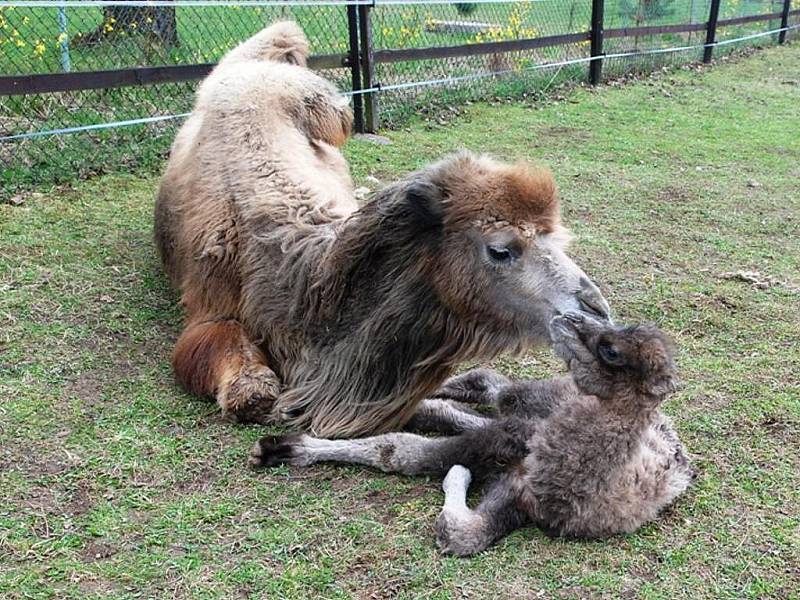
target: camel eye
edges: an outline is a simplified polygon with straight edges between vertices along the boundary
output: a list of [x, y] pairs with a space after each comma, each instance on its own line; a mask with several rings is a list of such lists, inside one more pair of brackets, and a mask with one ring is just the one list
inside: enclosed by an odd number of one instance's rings
[[494, 262], [503, 263], [512, 260], [513, 255], [510, 249], [504, 246], [492, 245], [487, 246], [487, 251], [489, 256]]
[[601, 342], [598, 346], [598, 355], [602, 361], [611, 366], [622, 366], [624, 363], [624, 358], [620, 352], [611, 344], [607, 342]]

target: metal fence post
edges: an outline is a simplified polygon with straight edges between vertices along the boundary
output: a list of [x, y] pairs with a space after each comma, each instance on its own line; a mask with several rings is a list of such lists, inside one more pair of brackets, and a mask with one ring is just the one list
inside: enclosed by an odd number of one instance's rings
[[779, 34], [778, 39], [778, 44], [783, 44], [785, 41], [787, 32], [786, 28], [788, 27], [788, 20], [791, 4], [791, 0], [784, 0], [784, 3], [781, 18], [781, 24], [780, 26], [782, 30]]
[[595, 59], [590, 62], [589, 74], [590, 84], [595, 85], [600, 83], [602, 76], [602, 63], [603, 49], [604, 0], [592, 0], [591, 31], [591, 57]]
[[[363, 89], [370, 89], [375, 87], [375, 78], [371, 19], [371, 5], [358, 5], [359, 17], [360, 51], [361, 57], [362, 79]], [[377, 131], [379, 126], [378, 103], [377, 92], [371, 91], [364, 94], [365, 123], [364, 127], [367, 132], [373, 133]]]
[[351, 72], [352, 88], [353, 93], [352, 97], [354, 124], [354, 130], [358, 133], [364, 133], [364, 123], [363, 100], [362, 96], [359, 92], [361, 89], [361, 72], [359, 42], [358, 13], [357, 6], [348, 4], [347, 9], [349, 41], [348, 59]]
[[715, 42], [717, 24], [721, 0], [711, 0], [709, 19], [707, 23], [707, 33], [704, 51], [703, 62], [708, 64], [711, 60], [713, 55], [713, 45]]
[[59, 27], [59, 37], [60, 59], [62, 70], [65, 72], [71, 72], [71, 65], [68, 32], [68, 24], [66, 10], [65, 6], [59, 6], [57, 15]]

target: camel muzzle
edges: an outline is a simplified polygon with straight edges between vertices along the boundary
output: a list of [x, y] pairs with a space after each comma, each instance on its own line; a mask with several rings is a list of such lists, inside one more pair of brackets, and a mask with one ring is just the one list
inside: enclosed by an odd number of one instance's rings
[[597, 286], [585, 277], [581, 277], [580, 282], [581, 289], [577, 293], [580, 310], [593, 317], [602, 319], [609, 322], [613, 322], [610, 315], [610, 307], [608, 303], [601, 293]]

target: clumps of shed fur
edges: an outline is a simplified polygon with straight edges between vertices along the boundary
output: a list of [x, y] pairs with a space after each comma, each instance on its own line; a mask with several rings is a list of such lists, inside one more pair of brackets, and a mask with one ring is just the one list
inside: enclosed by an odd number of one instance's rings
[[[655, 327], [643, 325], [623, 328], [601, 323], [574, 312], [552, 320], [551, 331], [555, 350], [569, 366], [569, 376], [547, 381], [513, 381], [488, 370], [472, 371], [449, 380], [437, 395], [461, 402], [493, 406], [498, 417], [452, 437], [428, 438], [404, 432], [347, 441], [322, 440], [306, 436], [262, 439], [253, 449], [251, 461], [257, 467], [281, 463], [305, 465], [324, 460], [367, 464], [392, 473], [448, 473], [444, 481], [445, 503], [436, 525], [438, 543], [444, 552], [467, 556], [480, 551], [517, 528], [532, 523], [555, 535], [583, 538], [599, 538], [631, 532], [652, 519], [690, 485], [694, 472], [669, 419], [657, 407], [675, 388], [674, 344]], [[479, 505], [474, 510], [466, 506], [466, 494], [472, 474], [488, 482]]]

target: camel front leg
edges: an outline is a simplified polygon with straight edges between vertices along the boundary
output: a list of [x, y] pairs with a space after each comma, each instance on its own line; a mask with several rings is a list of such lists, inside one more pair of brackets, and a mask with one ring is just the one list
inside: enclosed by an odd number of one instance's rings
[[478, 553], [524, 524], [527, 520], [527, 516], [516, 508], [514, 500], [514, 493], [506, 474], [490, 486], [476, 510], [470, 510], [466, 503], [466, 497], [471, 478], [470, 471], [461, 465], [453, 465], [444, 480], [445, 503], [436, 523], [437, 543], [444, 554], [467, 556]]
[[265, 356], [257, 346], [252, 343], [240, 323], [232, 319], [196, 319], [189, 323], [179, 338], [173, 354], [173, 366], [176, 378], [187, 390], [195, 394], [215, 398], [225, 415], [239, 422], [269, 422], [272, 406], [280, 391], [280, 382], [275, 373], [267, 366]]

